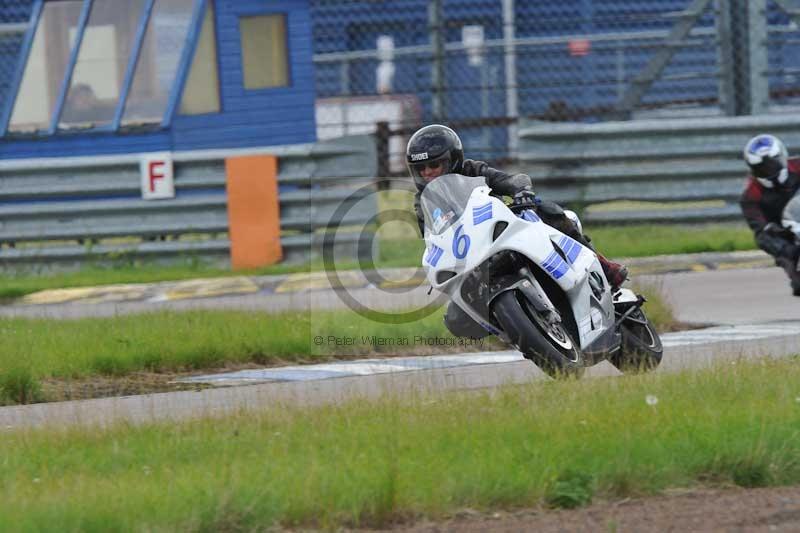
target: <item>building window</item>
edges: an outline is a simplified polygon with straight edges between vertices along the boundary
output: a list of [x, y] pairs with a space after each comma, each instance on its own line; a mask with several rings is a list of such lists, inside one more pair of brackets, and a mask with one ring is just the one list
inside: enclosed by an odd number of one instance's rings
[[[106, 0], [101, 2], [94, 2], [81, 44], [80, 49], [63, 110], [59, 120], [59, 128], [86, 127], [95, 127], [111, 124], [114, 118], [124, 80], [128, 60], [135, 43], [136, 36], [146, 0]], [[71, 30], [70, 41], [74, 40], [75, 30]]]
[[10, 132], [23, 133], [49, 129], [58, 100], [65, 73], [69, 64], [70, 54], [83, 6], [83, 0], [66, 0], [45, 3], [32, 45], [14, 106], [8, 129]]
[[219, 83], [217, 69], [217, 57], [213, 3], [209, 0], [207, 6], [194, 57], [181, 100], [180, 113], [184, 115], [193, 115], [220, 112]]
[[164, 117], [169, 101], [170, 92], [176, 80], [178, 68], [191, 22], [194, 4], [194, 0], [157, 0], [151, 16], [135, 70], [133, 81], [121, 122], [122, 126], [132, 126], [144, 124], [160, 123]]
[[259, 89], [289, 86], [288, 52], [286, 26], [286, 15], [280, 14], [242, 17], [240, 21], [240, 25], [244, 86], [247, 89]]

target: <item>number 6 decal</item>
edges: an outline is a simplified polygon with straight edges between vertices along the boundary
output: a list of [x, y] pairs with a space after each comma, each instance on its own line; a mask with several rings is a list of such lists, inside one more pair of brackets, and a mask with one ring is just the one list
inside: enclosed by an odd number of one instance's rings
[[468, 252], [470, 245], [470, 240], [469, 236], [460, 234], [463, 229], [463, 225], [456, 230], [453, 241], [453, 245], [452, 250], [454, 255], [457, 259], [461, 259], [465, 258]]

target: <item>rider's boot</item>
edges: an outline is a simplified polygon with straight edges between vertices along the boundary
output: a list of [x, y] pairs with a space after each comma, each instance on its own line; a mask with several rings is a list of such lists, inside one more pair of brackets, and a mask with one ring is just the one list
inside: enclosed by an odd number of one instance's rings
[[627, 267], [619, 263], [615, 262], [609, 260], [601, 254], [596, 254], [605, 274], [606, 278], [611, 286], [613, 292], [614, 291], [618, 290], [623, 283], [627, 280], [628, 275], [628, 271]]

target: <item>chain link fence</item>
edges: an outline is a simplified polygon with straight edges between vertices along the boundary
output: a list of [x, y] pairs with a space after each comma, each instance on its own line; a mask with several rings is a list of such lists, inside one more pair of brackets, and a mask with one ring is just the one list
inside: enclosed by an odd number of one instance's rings
[[800, 0], [575, 0], [552, 3], [515, 0], [312, 0], [318, 131], [321, 137], [378, 130], [384, 142], [384, 171], [395, 174], [403, 173], [403, 148], [408, 135], [423, 123], [442, 122], [454, 127], [462, 137], [469, 156], [497, 163], [513, 161], [517, 154], [517, 124], [520, 118], [554, 121], [594, 122], [641, 117], [756, 114], [796, 103], [800, 92], [800, 29]]
[[796, 0], [784, 0], [780, 2], [767, 2], [768, 9], [766, 18], [768, 26], [766, 51], [768, 57], [763, 66], [769, 85], [769, 103], [775, 105], [796, 105], [800, 103], [800, 2]]
[[19, 58], [26, 24], [30, 16], [33, 3], [29, 0], [0, 0], [0, 111], [6, 105]]
[[27, 23], [29, 19], [33, 5], [33, 0], [0, 0], [0, 24], [12, 24]]

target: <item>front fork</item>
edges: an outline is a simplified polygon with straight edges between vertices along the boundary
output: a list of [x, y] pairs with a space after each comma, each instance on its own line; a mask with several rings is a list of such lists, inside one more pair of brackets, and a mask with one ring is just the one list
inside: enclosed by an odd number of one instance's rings
[[520, 278], [499, 290], [494, 291], [489, 300], [489, 304], [502, 293], [514, 290], [518, 290], [523, 293], [535, 310], [551, 324], [556, 324], [561, 322], [561, 316], [535, 277], [527, 267], [520, 267], [519, 272]]
[[617, 317], [614, 324], [614, 329], [619, 328], [620, 324], [626, 320], [632, 313], [641, 308], [643, 304], [648, 300], [641, 295], [637, 295], [637, 298], [635, 302], [628, 303], [629, 307], [625, 311], [621, 313], [616, 311], [616, 304], [615, 307], [615, 313]]

